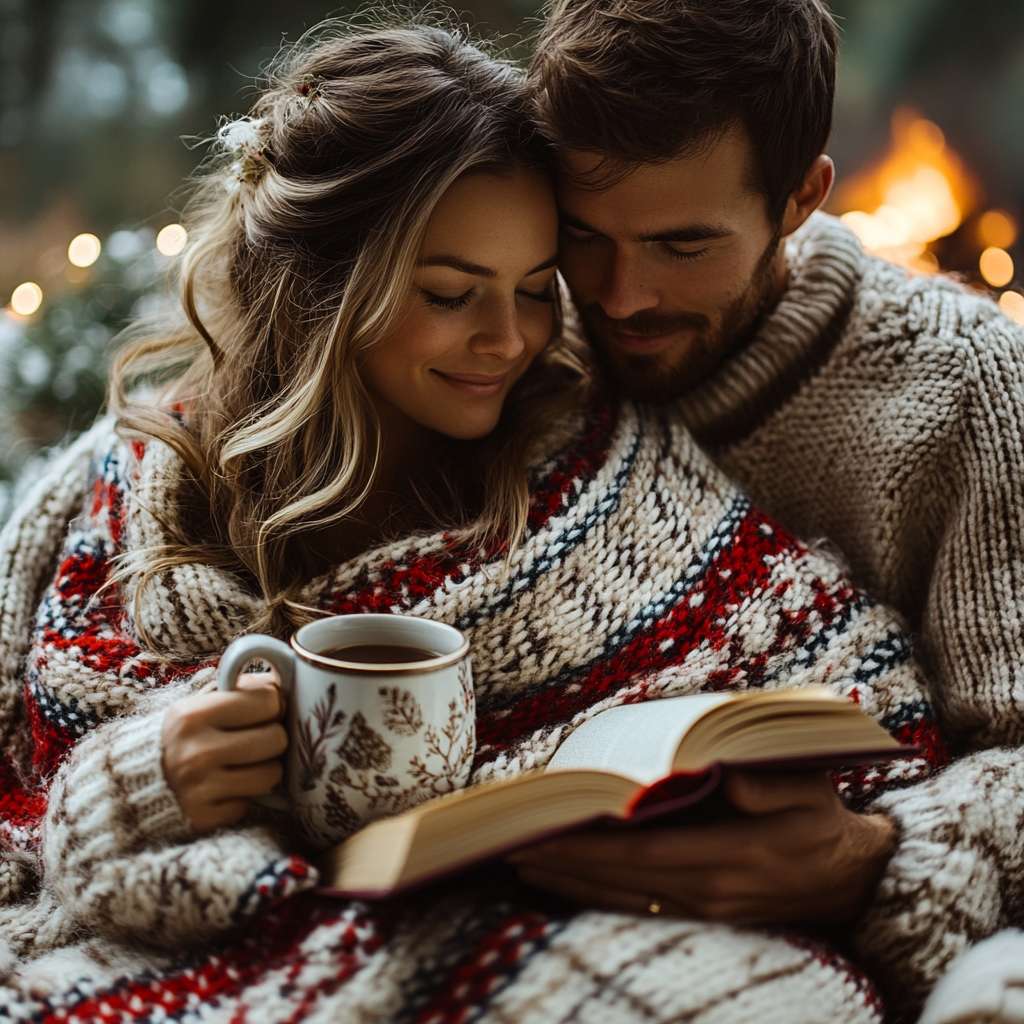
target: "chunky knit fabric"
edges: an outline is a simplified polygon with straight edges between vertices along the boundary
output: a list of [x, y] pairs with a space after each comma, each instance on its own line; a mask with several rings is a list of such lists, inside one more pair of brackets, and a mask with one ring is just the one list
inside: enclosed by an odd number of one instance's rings
[[955, 954], [1007, 923], [1019, 923], [1024, 890], [1024, 754], [1009, 750], [1024, 741], [1024, 337], [991, 301], [940, 278], [909, 277], [900, 269], [863, 253], [856, 237], [835, 219], [817, 213], [787, 247], [791, 275], [786, 293], [753, 342], [686, 398], [683, 411], [698, 440], [758, 504], [806, 539], [826, 538], [843, 553], [856, 582], [903, 613], [917, 635], [915, 648], [934, 683], [934, 697], [943, 733], [965, 757], [908, 803], [880, 802], [893, 815], [915, 855], [896, 854], [863, 933], [861, 949], [912, 1009]]
[[[379, 905], [319, 899], [316, 870], [289, 844], [286, 825], [256, 818], [204, 838], [194, 836], [161, 772], [160, 727], [168, 703], [209, 683], [218, 654], [251, 620], [258, 600], [226, 572], [197, 564], [174, 570], [146, 588], [103, 589], [116, 554], [158, 542], [174, 511], [178, 460], [161, 444], [125, 446], [104, 422], [80, 442], [37, 487], [0, 536], [2, 636], [0, 721], [5, 737], [0, 834], [4, 883], [0, 933], [8, 940], [0, 1012], [35, 1020], [374, 1021], [536, 1021], [877, 1022], [879, 1001], [866, 977], [826, 946], [797, 935], [566, 909], [520, 889], [495, 867], [400, 901]], [[528, 535], [505, 575], [446, 535], [416, 537], [364, 555], [309, 583], [302, 601], [340, 614], [372, 611], [424, 615], [456, 624], [471, 638], [479, 713], [473, 782], [505, 778], [546, 763], [567, 732], [600, 710], [623, 703], [710, 690], [824, 685], [854, 699], [902, 741], [921, 743], [924, 755], [840, 775], [839, 791], [857, 806], [912, 801], [944, 756], [908, 643], [891, 614], [849, 586], [838, 568], [763, 516], [702, 456], [677, 418], [628, 405], [573, 419], [537, 462]], [[894, 921], [879, 940], [904, 945], [907, 962], [918, 949]], [[921, 858], [912, 843], [898, 857]]]

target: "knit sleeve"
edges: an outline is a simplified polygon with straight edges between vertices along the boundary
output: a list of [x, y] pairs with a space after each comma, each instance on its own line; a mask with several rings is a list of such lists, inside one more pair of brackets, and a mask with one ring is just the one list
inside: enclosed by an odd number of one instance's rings
[[[905, 791], [883, 794], [872, 807], [889, 815], [899, 830], [899, 844], [857, 935], [858, 948], [890, 995], [912, 1017], [953, 956], [1007, 924], [1024, 901], [1024, 722], [1018, 695], [1024, 682], [1024, 481], [1024, 365], [1021, 332], [983, 302], [939, 303], [939, 296], [927, 294], [918, 313], [929, 326], [930, 343], [914, 354], [933, 363], [927, 375], [919, 366], [911, 376], [931, 387], [929, 394], [907, 408], [930, 411], [903, 457], [906, 471], [894, 480], [893, 518], [882, 526], [891, 530], [889, 578], [911, 589], [899, 596], [907, 606], [921, 608], [917, 648], [933, 679], [932, 694], [942, 728], [956, 752], [969, 752], [937, 776]], [[919, 598], [912, 591], [915, 579], [924, 591]]]
[[995, 311], [980, 309], [956, 323], [936, 327], [960, 336], [961, 344], [950, 347], [949, 389], [955, 393], [956, 409], [936, 399], [945, 416], [936, 415], [944, 430], [940, 445], [923, 443], [925, 465], [935, 471], [931, 480], [912, 472], [901, 483], [901, 504], [912, 508], [931, 503], [934, 512], [919, 527], [936, 538], [935, 557], [930, 573], [919, 567], [920, 579], [929, 581], [919, 630], [922, 659], [936, 678], [935, 698], [942, 724], [956, 747], [973, 749], [1024, 742], [1024, 721], [1018, 696], [1024, 683], [1024, 458], [1024, 339], [1020, 330]]
[[198, 940], [231, 926], [268, 899], [315, 884], [316, 875], [308, 863], [288, 853], [280, 837], [264, 827], [235, 829], [211, 836], [195, 837], [163, 773], [161, 739], [164, 713], [172, 702], [196, 691], [213, 678], [216, 659], [200, 658], [192, 663], [166, 661], [144, 648], [130, 628], [121, 595], [110, 579], [124, 533], [125, 499], [135, 464], [131, 451], [115, 443], [95, 458], [92, 474], [82, 473], [78, 507], [63, 520], [64, 543], [47, 557], [50, 579], [35, 610], [35, 622], [25, 626], [25, 655], [14, 678], [20, 683], [14, 714], [17, 757], [0, 758], [0, 852], [9, 870], [0, 873], [4, 897], [11, 907], [31, 894], [54, 920], [48, 928], [7, 927], [0, 913], [0, 932], [19, 952], [40, 954], [55, 937], [77, 931], [173, 946]]
[[1024, 758], [1018, 750], [1004, 748], [975, 753], [957, 761], [940, 773], [907, 789], [883, 793], [869, 809], [887, 814], [898, 829], [898, 845], [878, 887], [874, 901], [858, 925], [853, 940], [858, 953], [895, 1004], [890, 1008], [914, 1019], [928, 993], [952, 958], [1006, 924], [1024, 889]]
[[111, 429], [110, 421], [101, 421], [97, 426], [55, 457], [34, 482], [29, 485], [0, 534], [0, 738], [4, 752], [16, 758], [25, 751], [16, 729], [17, 709], [23, 684], [22, 673], [31, 638], [33, 616], [39, 599], [58, 558], [71, 518], [79, 512], [90, 480], [89, 468], [96, 448], [109, 440]]
[[225, 830], [211, 836], [195, 837], [165, 779], [161, 764], [162, 710], [101, 726], [78, 744], [51, 788], [44, 834], [43, 863], [45, 886], [69, 922], [108, 937], [140, 940], [174, 948], [204, 940], [233, 926], [281, 888], [283, 878], [288, 892], [313, 886], [317, 874], [299, 858], [289, 856], [270, 829], [259, 827]]

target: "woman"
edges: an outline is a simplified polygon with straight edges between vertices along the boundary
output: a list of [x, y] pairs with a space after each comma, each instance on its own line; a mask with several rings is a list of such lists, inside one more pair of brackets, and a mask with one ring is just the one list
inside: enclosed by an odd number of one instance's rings
[[[856, 699], [904, 740], [934, 739], [916, 668], [892, 618], [849, 587], [839, 571], [757, 513], [703, 458], [670, 412], [600, 403], [584, 357], [559, 327], [555, 272], [555, 212], [543, 146], [519, 75], [442, 28], [412, 27], [329, 34], [288, 54], [252, 114], [219, 132], [229, 157], [214, 163], [198, 188], [180, 272], [184, 327], [144, 337], [115, 366], [112, 403], [119, 438], [106, 420], [62, 457], [5, 529], [0, 543], [5, 791], [0, 929], [9, 944], [7, 1001], [42, 1018], [151, 1018], [196, 1011], [207, 1017], [458, 1020], [677, 1019], [763, 1018], [766, 1005], [796, 1005], [792, 1020], [877, 1020], [870, 986], [839, 958], [809, 943], [677, 919], [546, 910], [489, 872], [383, 907], [315, 899], [316, 872], [291, 843], [286, 822], [259, 816], [247, 801], [276, 782], [284, 739], [277, 693], [268, 677], [250, 676], [239, 694], [208, 693], [217, 658], [234, 636], [260, 629], [283, 635], [316, 615], [374, 610], [425, 615], [460, 625], [472, 641], [479, 713], [474, 783], [543, 765], [574, 725], [614, 704], [715, 688], [825, 684]], [[928, 773], [939, 755], [845, 776], [843, 792], [859, 801]], [[130, 385], [149, 374], [162, 389], [160, 401], [133, 399]]]

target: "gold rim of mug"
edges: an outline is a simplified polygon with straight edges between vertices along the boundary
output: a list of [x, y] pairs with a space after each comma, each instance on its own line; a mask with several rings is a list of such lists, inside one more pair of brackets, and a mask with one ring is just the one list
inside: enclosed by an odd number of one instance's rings
[[405, 663], [380, 663], [350, 662], [326, 657], [306, 649], [297, 640], [297, 634], [293, 634], [289, 643], [297, 655], [310, 663], [357, 673], [398, 675], [436, 672], [449, 667], [461, 661], [468, 655], [470, 646], [468, 638], [454, 627], [439, 623], [457, 631], [462, 637], [462, 643], [456, 651], [430, 660]]

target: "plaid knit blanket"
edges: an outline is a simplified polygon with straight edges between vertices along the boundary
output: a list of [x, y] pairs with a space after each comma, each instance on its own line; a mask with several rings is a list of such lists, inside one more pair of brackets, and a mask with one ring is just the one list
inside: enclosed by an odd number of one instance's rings
[[[524, 890], [500, 868], [487, 868], [398, 901], [375, 905], [318, 898], [316, 870], [291, 843], [287, 823], [255, 812], [237, 828], [194, 836], [162, 775], [159, 736], [166, 705], [210, 682], [219, 652], [245, 628], [259, 599], [225, 571], [198, 564], [174, 570], [146, 589], [102, 590], [117, 554], [157, 542], [174, 515], [178, 459], [160, 443], [126, 445], [103, 423], [53, 466], [0, 535], [0, 729], [4, 738], [0, 806], [1, 1015], [41, 1021], [506, 1021], [878, 1021], [881, 1005], [868, 979], [829, 947], [793, 934], [571, 909]], [[909, 645], [892, 615], [849, 585], [838, 568], [759, 513], [708, 463], [673, 413], [629, 405], [599, 409], [570, 421], [536, 462], [529, 531], [507, 574], [448, 534], [412, 537], [361, 556], [310, 582], [302, 600], [337, 614], [371, 611], [430, 616], [459, 626], [471, 639], [479, 708], [473, 783], [543, 766], [571, 729], [611, 705], [712, 690], [824, 685], [857, 701], [900, 741], [922, 744], [924, 755], [838, 775], [839, 793], [859, 807], [927, 777], [945, 758]], [[140, 624], [153, 639], [153, 650], [140, 643]]]

